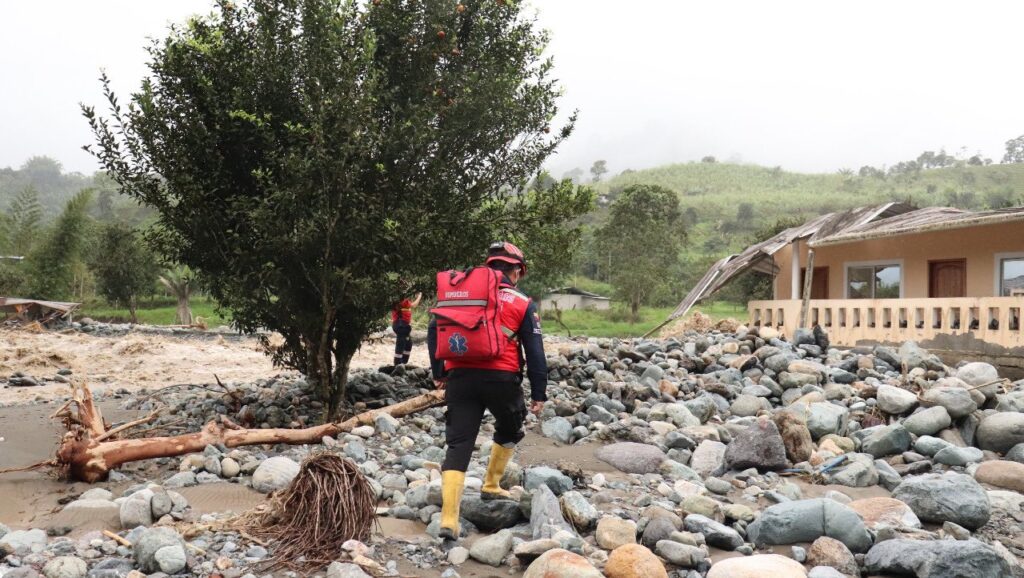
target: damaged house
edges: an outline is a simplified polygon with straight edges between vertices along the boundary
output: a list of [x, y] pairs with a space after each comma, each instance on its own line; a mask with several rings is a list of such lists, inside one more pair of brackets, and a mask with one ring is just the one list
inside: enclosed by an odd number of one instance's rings
[[928, 349], [988, 358], [999, 364], [1024, 367], [1024, 335], [1021, 318], [1024, 307], [1024, 207], [977, 212], [945, 207], [917, 208], [898, 202], [825, 214], [715, 263], [669, 318], [681, 317], [694, 305], [746, 272], [773, 276], [773, 299], [748, 303], [749, 321], [753, 326], [771, 326], [790, 336], [796, 327], [818, 325], [826, 329], [833, 344], [847, 346], [915, 340]]

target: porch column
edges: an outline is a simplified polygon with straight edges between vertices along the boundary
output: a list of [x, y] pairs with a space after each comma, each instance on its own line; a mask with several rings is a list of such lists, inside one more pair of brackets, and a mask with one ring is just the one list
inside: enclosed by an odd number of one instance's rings
[[791, 263], [791, 299], [796, 300], [800, 299], [800, 273], [801, 269], [800, 262], [800, 239], [795, 239], [791, 245], [792, 256]]

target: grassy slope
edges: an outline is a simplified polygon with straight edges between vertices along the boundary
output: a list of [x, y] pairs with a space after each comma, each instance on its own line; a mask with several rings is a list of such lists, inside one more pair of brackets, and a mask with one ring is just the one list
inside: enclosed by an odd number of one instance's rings
[[[143, 302], [137, 312], [140, 323], [158, 325], [170, 325], [175, 323], [176, 306], [162, 302], [151, 304]], [[76, 317], [89, 317], [97, 321], [108, 322], [128, 322], [130, 318], [127, 309], [114, 307], [104, 303], [86, 303]], [[216, 313], [214, 303], [206, 298], [192, 299], [191, 305], [193, 317], [200, 316], [211, 327], [228, 324], [227, 320]]]
[[[974, 202], [965, 204], [964, 208], [982, 209], [996, 197], [1008, 197], [1024, 203], [1024, 164], [952, 167], [922, 171], [915, 175], [890, 176], [884, 179], [833, 174], [800, 174], [760, 166], [717, 163], [688, 163], [670, 165], [620, 174], [599, 186], [601, 192], [611, 193], [633, 184], [657, 184], [678, 192], [684, 210], [691, 207], [696, 211], [697, 223], [691, 227], [687, 254], [715, 257], [743, 248], [753, 230], [784, 216], [808, 217], [836, 210], [891, 201], [906, 201], [919, 206], [951, 205], [957, 195], [973, 193]], [[753, 222], [737, 222], [737, 210], [742, 203], [751, 203], [753, 210]]]

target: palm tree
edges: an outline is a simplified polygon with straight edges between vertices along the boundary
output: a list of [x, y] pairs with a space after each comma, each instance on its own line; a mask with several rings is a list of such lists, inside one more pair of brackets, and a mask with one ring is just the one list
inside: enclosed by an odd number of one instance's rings
[[176, 318], [176, 323], [180, 325], [192, 325], [193, 318], [189, 302], [192, 289], [192, 284], [194, 280], [188, 268], [182, 267], [173, 270], [169, 270], [159, 277], [160, 282], [174, 295], [177, 301]]

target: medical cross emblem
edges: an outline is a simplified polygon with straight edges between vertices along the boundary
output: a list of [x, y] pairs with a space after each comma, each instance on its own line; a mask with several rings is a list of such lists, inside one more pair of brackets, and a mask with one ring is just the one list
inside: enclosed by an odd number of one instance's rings
[[448, 340], [450, 351], [458, 355], [464, 355], [468, 350], [466, 338], [459, 333], [454, 333]]

